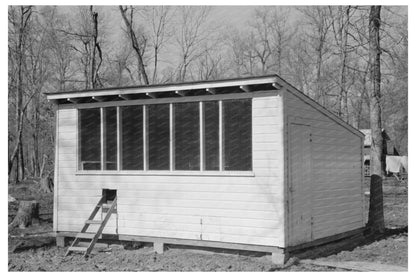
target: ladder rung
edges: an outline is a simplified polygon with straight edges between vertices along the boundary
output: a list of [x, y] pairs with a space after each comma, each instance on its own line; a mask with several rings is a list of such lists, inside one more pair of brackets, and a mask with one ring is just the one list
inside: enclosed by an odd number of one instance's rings
[[77, 247], [71, 246], [73, 247], [69, 247], [68, 251], [71, 251], [84, 252], [87, 250], [87, 247]]
[[79, 238], [83, 238], [90, 239], [94, 238], [95, 234], [93, 233], [78, 233], [76, 237]]
[[103, 222], [100, 220], [88, 220], [84, 223], [87, 224], [100, 224]]

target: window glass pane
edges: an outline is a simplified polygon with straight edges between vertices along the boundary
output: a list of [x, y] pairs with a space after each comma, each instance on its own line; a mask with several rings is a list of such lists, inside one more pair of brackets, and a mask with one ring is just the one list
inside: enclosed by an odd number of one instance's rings
[[123, 106], [125, 107], [120, 107], [121, 111], [121, 129], [121, 150], [122, 154], [121, 158], [122, 162], [121, 170], [143, 170], [143, 106]]
[[79, 144], [80, 149], [79, 151], [80, 159], [79, 170], [101, 170], [101, 123], [100, 108], [95, 108], [93, 109], [79, 109]]
[[175, 152], [175, 170], [200, 170], [200, 152], [199, 129], [199, 102], [194, 102], [192, 103], [182, 103], [174, 104], [174, 122]]
[[169, 135], [170, 131], [169, 124], [169, 104], [159, 104], [157, 105], [148, 105], [148, 150], [149, 170], [169, 170], [170, 165], [169, 156]]
[[104, 170], [117, 170], [117, 114], [116, 107], [108, 107], [104, 109], [104, 147], [105, 159]]
[[251, 99], [245, 99], [241, 100], [231, 100], [223, 101], [223, 150], [224, 170], [234, 170], [238, 171], [243, 170], [252, 170], [252, 144], [251, 140], [252, 136], [251, 131], [252, 127], [251, 110]]
[[219, 170], [219, 105], [217, 101], [204, 102], [204, 115], [205, 121], [204, 125], [205, 141], [205, 170]]

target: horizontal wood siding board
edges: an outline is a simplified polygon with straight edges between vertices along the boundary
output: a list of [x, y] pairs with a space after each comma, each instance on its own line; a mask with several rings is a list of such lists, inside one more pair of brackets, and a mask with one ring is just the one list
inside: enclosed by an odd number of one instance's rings
[[[123, 198], [124, 206], [130, 207], [128, 206], [139, 208], [139, 207], [156, 205], [157, 204], [161, 206], [185, 208], [191, 208], [197, 206], [201, 208], [208, 209], [216, 206], [216, 209], [260, 211], [273, 212], [276, 208], [271, 204], [263, 203], [264, 201], [261, 202], [227, 201], [199, 200], [187, 199], [174, 200], [167, 198], [144, 198]], [[91, 198], [85, 197], [79, 199], [79, 203], [76, 205], [73, 204], [75, 198], [66, 198], [62, 197], [61, 205], [61, 209], [66, 210], [74, 210], [87, 209], [89, 207], [89, 202]], [[126, 208], [121, 205], [121, 209]], [[138, 206], [137, 202], [141, 203]]]
[[[278, 191], [274, 188], [266, 185], [223, 185], [223, 186], [216, 184], [203, 184], [199, 186], [195, 184], [189, 184], [179, 185], [175, 183], [167, 184], [149, 184], [132, 185], [126, 184], [122, 184], [119, 187], [123, 188], [123, 192], [119, 192], [119, 195], [125, 195], [129, 196], [134, 192], [141, 191], [158, 193], [161, 191], [172, 191], [173, 193], [184, 192], [202, 193], [205, 192], [211, 193], [214, 189], [218, 192], [235, 194], [234, 193], [258, 194], [262, 195], [267, 194], [278, 195]], [[63, 186], [60, 192], [62, 196], [73, 194], [73, 190], [78, 190], [84, 196], [93, 196], [102, 192], [98, 189], [93, 189], [88, 186], [75, 186], [72, 184], [68, 183], [68, 185]], [[139, 197], [142, 195], [135, 195], [130, 197]]]
[[[341, 222], [343, 221], [338, 222], [330, 227], [324, 228], [322, 224], [319, 229], [316, 229], [314, 235], [316, 238], [320, 237], [329, 236], [331, 232], [332, 233], [338, 234], [339, 233], [345, 232], [363, 227], [362, 222], [353, 220], [350, 222]], [[346, 220], [349, 221], [349, 220], [350, 219]]]
[[[165, 214], [192, 215], [198, 215], [202, 217], [208, 216], [209, 217], [221, 217], [225, 216], [235, 218], [242, 218], [263, 219], [274, 218], [280, 216], [279, 211], [266, 211], [244, 210], [238, 210], [236, 209], [224, 211], [223, 209], [212, 207], [208, 208], [192, 207], [180, 207], [166, 206], [154, 204], [155, 205], [146, 205], [126, 206], [122, 206], [118, 207], [118, 213], [131, 213], [131, 209], [135, 209], [134, 214], [148, 213]], [[61, 204], [66, 208], [61, 207], [58, 211], [79, 211], [80, 208], [73, 207], [73, 209], [69, 209], [65, 204]]]
[[[331, 213], [323, 214], [317, 217], [314, 217], [314, 224], [318, 224], [325, 223], [328, 219], [328, 217], [342, 217], [342, 220], [338, 221], [344, 223], [348, 221], [352, 221], [353, 222], [358, 221], [361, 219], [361, 215], [359, 211], [353, 210], [343, 210], [345, 211], [340, 211]], [[319, 229], [318, 227], [317, 230]]]
[[[143, 214], [129, 213], [126, 212], [117, 214], [120, 221], [147, 222], [155, 222], [167, 224], [172, 223], [199, 224], [200, 226], [201, 217], [194, 215], [158, 214], [150, 213]], [[274, 219], [259, 219], [237, 218], [227, 217], [225, 214], [222, 218], [214, 217], [204, 217], [203, 224], [219, 226], [233, 226], [248, 227], [259, 228], [274, 229], [279, 228], [282, 223]], [[85, 215], [89, 216], [89, 213], [84, 211], [62, 211], [61, 214], [62, 218], [69, 224], [73, 224], [78, 218], [81, 222], [85, 221]]]
[[[216, 234], [229, 235], [250, 236], [268, 238], [276, 238], [276, 232], [275, 232], [277, 225], [273, 228], [267, 228], [263, 227], [259, 228], [252, 227], [238, 226], [231, 226], [219, 225], [203, 224], [202, 227], [200, 223], [196, 224], [185, 223], [169, 222], [147, 221], [125, 220], [119, 220], [118, 227], [122, 233], [124, 229], [157, 230], [170, 231], [178, 231], [185, 230], [189, 232], [197, 233], [201, 233], [201, 227], [202, 229], [202, 234]], [[108, 227], [113, 227], [117, 226], [114, 222], [111, 226], [109, 223]], [[63, 221], [64, 223], [66, 219], [64, 217]], [[82, 224], [78, 225], [82, 227]]]

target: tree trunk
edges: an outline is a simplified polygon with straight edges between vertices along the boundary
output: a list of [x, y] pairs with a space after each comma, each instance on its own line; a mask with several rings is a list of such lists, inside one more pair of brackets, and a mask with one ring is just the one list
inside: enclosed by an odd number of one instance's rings
[[54, 185], [52, 179], [51, 179], [48, 174], [47, 176], [41, 178], [40, 181], [40, 188], [41, 192], [48, 193], [49, 193], [53, 192], [53, 189]]
[[133, 8], [131, 5], [130, 10], [130, 19], [127, 18], [127, 13], [128, 7], [124, 8], [124, 7], [120, 5], [119, 8], [124, 22], [127, 28], [127, 31], [129, 35], [132, 45], [133, 48], [136, 53], [136, 54], [138, 61], [138, 69], [140, 78], [142, 81], [144, 85], [148, 85], [149, 81], [143, 59], [140, 45], [135, 32], [133, 28]]
[[368, 226], [373, 233], [383, 233], [384, 229], [384, 213], [383, 209], [382, 166], [383, 153], [382, 149], [383, 145], [381, 118], [381, 105], [380, 100], [381, 96], [380, 87], [381, 80], [380, 63], [380, 56], [381, 52], [380, 47], [380, 41], [379, 32], [381, 19], [380, 18], [380, 14], [381, 6], [371, 6], [369, 20], [369, 48], [370, 68], [371, 80], [370, 103], [370, 121], [372, 138], [371, 147], [371, 173], [370, 196], [370, 201]]
[[16, 176], [15, 181], [16, 183], [24, 179], [24, 169], [23, 148], [22, 137], [24, 111], [25, 109], [23, 104], [24, 88], [24, 80], [23, 82], [24, 75], [25, 63], [24, 59], [25, 55], [26, 39], [29, 21], [32, 13], [32, 6], [20, 6], [20, 20], [16, 27], [18, 27], [18, 43], [16, 49], [15, 49], [17, 57], [17, 73], [16, 98], [15, 125], [16, 123], [15, 133], [16, 137], [15, 146], [11, 156], [10, 155], [8, 172], [10, 176], [15, 160], [16, 162]]
[[13, 228], [17, 226], [19, 226], [19, 228], [23, 229], [33, 224], [35, 224], [39, 222], [39, 203], [36, 201], [20, 201], [18, 211], [13, 221], [9, 224], [8, 228]]

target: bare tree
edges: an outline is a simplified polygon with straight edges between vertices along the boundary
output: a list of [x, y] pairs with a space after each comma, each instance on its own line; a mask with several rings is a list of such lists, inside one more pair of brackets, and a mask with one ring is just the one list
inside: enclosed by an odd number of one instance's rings
[[371, 6], [369, 17], [369, 47], [370, 69], [371, 82], [370, 105], [370, 120], [372, 140], [371, 145], [371, 173], [370, 196], [370, 201], [368, 225], [372, 232], [377, 233], [384, 233], [383, 193], [382, 182], [383, 171], [382, 169], [383, 151], [383, 142], [381, 118], [381, 103], [380, 105], [381, 92], [380, 88], [381, 82], [380, 59], [381, 52], [380, 45], [380, 32], [381, 18], [380, 16], [381, 6]]
[[69, 28], [59, 30], [66, 35], [72, 37], [71, 41], [73, 49], [80, 54], [80, 64], [81, 64], [84, 77], [84, 88], [87, 89], [102, 87], [103, 85], [100, 76], [100, 71], [103, 61], [102, 43], [101, 39], [102, 35], [100, 35], [99, 30], [100, 20], [98, 16], [98, 12], [94, 10], [94, 6], [85, 7], [83, 6], [78, 8], [78, 20], [73, 28], [70, 26], [73, 24], [68, 23]]
[[244, 33], [240, 33], [236, 30], [232, 29], [230, 33], [228, 40], [229, 45], [231, 54], [230, 54], [232, 62], [234, 66], [234, 70], [238, 76], [247, 75], [252, 75], [255, 73], [256, 61], [256, 56], [254, 50], [254, 35], [252, 32], [248, 34]]
[[223, 78], [226, 76], [227, 67], [224, 64], [224, 59], [222, 54], [220, 50], [223, 45], [218, 39], [214, 43], [216, 46], [205, 45], [203, 49], [205, 49], [203, 53], [197, 61], [196, 66], [196, 77], [193, 77], [193, 79], [200, 80], [213, 80]]
[[135, 8], [132, 6], [128, 7], [124, 7], [120, 5], [119, 9], [127, 30], [128, 35], [131, 41], [132, 46], [136, 54], [138, 62], [138, 67], [139, 79], [140, 83], [147, 85], [149, 84], [149, 79], [146, 70], [143, 57], [144, 53], [144, 44], [139, 40], [140, 36], [134, 28], [134, 20]]
[[42, 90], [49, 77], [50, 69], [49, 69], [51, 62], [46, 40], [47, 34], [47, 30], [38, 20], [37, 16], [35, 22], [37, 28], [32, 31], [27, 49], [28, 51], [28, 58], [26, 64], [26, 81], [27, 90], [34, 94], [32, 101], [30, 103], [27, 116], [29, 129], [28, 130], [31, 134], [33, 144], [28, 146], [28, 149], [32, 149], [31, 154], [32, 176], [36, 177], [40, 177], [41, 167], [41, 142], [40, 144], [41, 123], [45, 118], [45, 111], [41, 112], [42, 104], [42, 99], [43, 95], [41, 95]]
[[207, 21], [210, 10], [210, 7], [196, 7], [184, 6], [179, 11], [179, 20], [175, 38], [179, 49], [179, 59], [180, 59], [178, 68], [177, 81], [185, 81], [187, 77], [187, 71], [191, 63], [193, 62], [202, 55], [204, 51], [201, 46], [210, 34], [205, 25]]
[[[33, 13], [32, 6], [21, 6], [17, 8], [11, 7], [9, 9], [9, 37], [12, 41], [9, 40], [9, 57], [13, 60], [12, 63], [14, 72], [9, 73], [9, 85], [15, 93], [15, 145], [10, 156], [8, 164], [8, 171], [9, 177], [12, 170], [13, 164], [16, 160], [16, 182], [23, 180], [25, 178], [22, 135], [24, 129], [23, 124], [24, 114], [30, 101], [33, 96], [33, 93], [24, 103], [24, 72], [27, 53], [26, 52], [27, 43], [28, 39], [32, 13]], [[16, 73], [17, 77], [14, 76]]]
[[289, 50], [291, 40], [297, 31], [297, 27], [292, 28], [288, 23], [289, 10], [284, 8], [279, 8], [279, 10], [274, 8], [272, 15], [270, 24], [272, 40], [272, 47], [273, 57], [275, 61], [276, 72], [282, 76], [286, 74], [283, 70], [285, 60], [289, 53], [288, 48]]
[[270, 23], [271, 13], [270, 9], [266, 8], [256, 9], [254, 15], [254, 22], [250, 22], [254, 32], [252, 33], [253, 41], [253, 50], [256, 58], [260, 64], [260, 73], [265, 74], [269, 71], [269, 67], [271, 67], [272, 57], [273, 53], [271, 43], [271, 32]]
[[316, 86], [314, 99], [326, 107], [328, 105], [327, 98], [323, 89], [323, 82], [322, 73], [323, 69], [324, 57], [327, 51], [327, 37], [331, 24], [329, 14], [326, 7], [318, 6], [312, 6], [299, 9], [305, 18], [304, 18], [311, 27], [311, 30], [309, 34], [307, 34], [311, 41], [314, 54], [316, 60], [315, 65], [315, 86]]
[[[113, 82], [116, 86], [120, 86], [128, 84], [134, 84], [135, 80], [131, 67], [133, 67], [131, 59], [132, 53], [132, 48], [128, 44], [122, 43], [123, 46], [119, 48], [119, 50], [114, 54], [110, 62], [112, 64], [111, 68], [116, 72], [112, 75], [115, 78]], [[127, 77], [124, 76], [123, 72], [127, 72]]]
[[160, 6], [156, 7], [151, 7], [146, 10], [146, 21], [150, 23], [150, 30], [149, 34], [151, 42], [151, 46], [153, 51], [153, 66], [152, 83], [157, 83], [158, 77], [158, 68], [160, 57], [160, 53], [163, 48], [170, 38], [172, 34], [172, 29], [170, 25], [173, 13], [171, 7]]
[[334, 33], [335, 42], [339, 52], [338, 54], [340, 58], [339, 75], [339, 79], [338, 83], [340, 88], [340, 91], [337, 98], [337, 114], [345, 120], [349, 124], [348, 99], [347, 82], [348, 58], [348, 54], [350, 50], [348, 43], [349, 34], [350, 16], [351, 6], [338, 6], [336, 15], [333, 7], [329, 6], [328, 8], [332, 19], [333, 35]]

